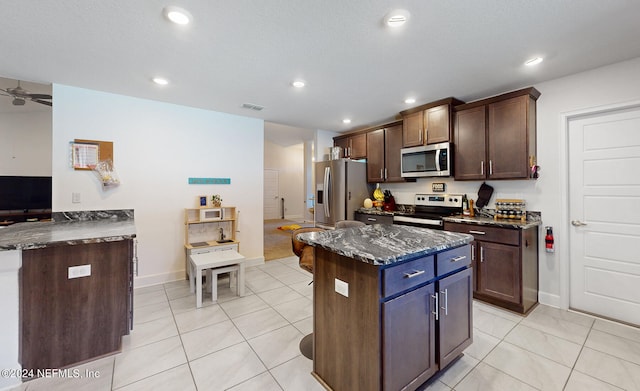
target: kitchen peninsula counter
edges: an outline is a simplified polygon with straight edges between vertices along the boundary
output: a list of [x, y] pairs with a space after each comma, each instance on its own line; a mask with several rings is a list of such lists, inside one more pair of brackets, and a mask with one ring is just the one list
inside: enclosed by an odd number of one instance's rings
[[375, 224], [335, 230], [300, 234], [297, 239], [314, 246], [313, 343], [313, 375], [328, 390], [415, 390], [435, 374], [455, 361], [472, 342], [472, 316], [470, 250], [471, 235], [398, 225]]
[[[0, 229], [0, 279], [4, 293], [0, 303], [0, 310], [5, 316], [5, 327], [0, 340], [3, 349], [0, 353], [0, 367], [18, 369], [27, 370], [62, 368], [120, 350], [122, 336], [130, 333], [133, 317], [132, 300], [135, 227], [133, 209], [121, 210], [66, 212], [52, 213], [53, 221], [19, 223]], [[0, 379], [0, 389], [18, 384], [20, 379]]]

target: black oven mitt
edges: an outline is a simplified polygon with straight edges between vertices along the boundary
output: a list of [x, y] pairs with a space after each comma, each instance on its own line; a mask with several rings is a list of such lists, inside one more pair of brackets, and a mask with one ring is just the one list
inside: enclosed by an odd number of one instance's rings
[[477, 208], [482, 208], [487, 205], [493, 193], [494, 189], [490, 186], [483, 182], [478, 191], [478, 198], [476, 204]]

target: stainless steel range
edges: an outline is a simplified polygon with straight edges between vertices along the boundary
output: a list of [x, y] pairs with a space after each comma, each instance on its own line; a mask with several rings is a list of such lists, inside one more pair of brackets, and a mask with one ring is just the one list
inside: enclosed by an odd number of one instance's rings
[[408, 225], [443, 230], [443, 217], [461, 214], [463, 210], [463, 195], [459, 194], [416, 194], [414, 199], [415, 211], [412, 213], [398, 213], [394, 214], [393, 219], [394, 224]]

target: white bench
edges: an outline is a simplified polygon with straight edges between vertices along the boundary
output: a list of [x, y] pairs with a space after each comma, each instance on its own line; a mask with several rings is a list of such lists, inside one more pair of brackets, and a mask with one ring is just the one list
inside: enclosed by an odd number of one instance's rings
[[206, 270], [208, 284], [211, 288], [212, 302], [217, 302], [217, 278], [220, 273], [228, 273], [235, 274], [236, 286], [236, 291], [239, 296], [244, 296], [245, 289], [244, 274], [245, 268], [244, 261], [245, 257], [233, 250], [227, 250], [196, 254], [189, 255], [189, 265], [190, 269], [189, 274], [191, 292], [196, 292], [196, 308], [202, 307], [202, 271]]

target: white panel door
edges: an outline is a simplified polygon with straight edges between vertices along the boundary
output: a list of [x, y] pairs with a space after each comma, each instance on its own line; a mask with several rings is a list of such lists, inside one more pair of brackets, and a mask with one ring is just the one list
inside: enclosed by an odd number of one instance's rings
[[264, 172], [264, 219], [267, 220], [280, 218], [279, 195], [279, 173], [277, 170], [265, 169]]
[[640, 324], [640, 108], [640, 107], [597, 114], [569, 120], [569, 216], [571, 223], [569, 230], [570, 248], [570, 307], [575, 309], [634, 324]]

